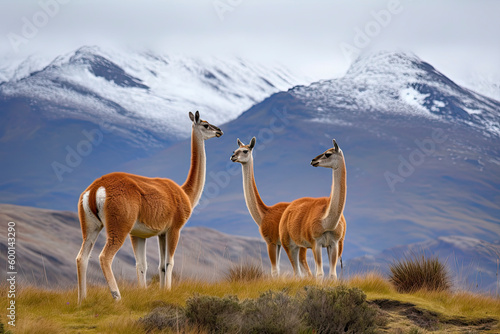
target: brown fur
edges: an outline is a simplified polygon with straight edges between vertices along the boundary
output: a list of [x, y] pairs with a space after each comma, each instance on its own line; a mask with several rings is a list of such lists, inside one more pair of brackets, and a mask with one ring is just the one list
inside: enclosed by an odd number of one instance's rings
[[[189, 114], [193, 124], [191, 143], [191, 166], [185, 183], [181, 187], [170, 179], [144, 177], [132, 174], [117, 172], [104, 175], [93, 182], [80, 196], [78, 208], [83, 240], [82, 246], [76, 260], [77, 264], [79, 303], [86, 297], [86, 274], [88, 259], [101, 228], [106, 227], [107, 241], [99, 257], [103, 273], [107, 281], [113, 297], [118, 301], [121, 297], [111, 267], [114, 256], [124, 243], [129, 234], [136, 258], [136, 268], [140, 286], [146, 287], [146, 269], [145, 239], [154, 236], [158, 236], [160, 251], [160, 286], [170, 288], [174, 256], [181, 229], [189, 218], [201, 195], [205, 179], [205, 162], [204, 139], [219, 137], [223, 134], [220, 129], [199, 118], [199, 112]], [[97, 199], [97, 192], [102, 187], [105, 191], [105, 200]], [[84, 195], [88, 192], [88, 212], [84, 206]]]
[[200, 161], [199, 156], [200, 152], [203, 148], [197, 147], [200, 145], [195, 140], [191, 140], [191, 163], [187, 178], [183, 185], [181, 187], [183, 191], [187, 194], [193, 207], [197, 199], [196, 198], [196, 193], [199, 188], [203, 186], [201, 183], [205, 181], [201, 181], [199, 176], [202, 168], [204, 167], [205, 161]]
[[[288, 207], [290, 203], [281, 202], [267, 208], [262, 218], [262, 219], [259, 231], [268, 246], [268, 253], [272, 266], [277, 266], [279, 265], [277, 256], [278, 248], [281, 244], [279, 232], [279, 225], [283, 213]], [[312, 277], [312, 275], [307, 262], [307, 248], [301, 249], [299, 254], [300, 262], [304, 269], [307, 270], [307, 274]]]
[[[281, 238], [283, 247], [286, 249], [290, 247], [290, 241], [292, 240], [298, 245], [311, 249], [314, 243], [314, 239], [319, 237], [325, 232], [320, 223], [320, 218], [324, 213], [328, 205], [329, 197], [315, 198], [306, 197], [294, 201], [288, 210], [282, 215], [283, 225], [280, 232], [282, 236]], [[340, 223], [332, 233], [339, 242], [339, 258], [342, 254], [346, 230], [346, 223], [344, 215], [342, 213]]]
[[[282, 215], [290, 203], [281, 202], [271, 206], [267, 206], [260, 197], [255, 181], [253, 166], [253, 157], [250, 152], [252, 151], [255, 144], [255, 136], [249, 145], [245, 145], [238, 140], [239, 149], [235, 151], [231, 159], [234, 162], [238, 162], [242, 163], [242, 167], [244, 174], [246, 170], [250, 179], [251, 187], [251, 192], [249, 195], [251, 204], [246, 203], [250, 212], [252, 217], [259, 227], [259, 232], [267, 244], [268, 253], [272, 267], [272, 275], [278, 274], [279, 270], [279, 255], [281, 247], [281, 243], [279, 233], [279, 226]], [[306, 255], [307, 249], [302, 249], [299, 254], [300, 262], [303, 268], [310, 275], [312, 275], [307, 262]], [[238, 160], [238, 156], [246, 149], [251, 155], [244, 157], [249, 159], [247, 162]], [[243, 176], [245, 183], [245, 174]]]
[[[330, 276], [336, 277], [336, 269], [337, 259], [342, 255], [346, 230], [346, 222], [342, 211], [345, 203], [346, 170], [343, 155], [334, 140], [335, 149], [329, 149], [311, 161], [312, 166], [319, 166], [319, 160], [328, 161], [333, 155], [340, 162], [333, 171], [332, 190], [330, 197], [314, 198], [307, 197], [293, 201], [284, 212], [281, 219], [279, 229], [281, 243], [291, 262], [296, 275], [300, 272], [297, 267], [296, 258], [297, 252], [305, 248], [312, 248], [316, 264], [316, 275], [323, 276], [321, 248], [326, 246], [330, 261]], [[335, 168], [324, 163], [322, 167]], [[331, 212], [330, 218], [326, 215]]]
[[[90, 190], [89, 205], [97, 217], [96, 198], [96, 191], [101, 187], [106, 188], [106, 200], [103, 213], [99, 213], [104, 219], [104, 225], [109, 232], [111, 227], [114, 234], [128, 236], [135, 222], [138, 221], [158, 232], [168, 229], [180, 229], [190, 216], [192, 209], [190, 199], [180, 186], [170, 179], [152, 178], [127, 173], [115, 172], [103, 176], [92, 183], [83, 193]], [[118, 226], [111, 226], [112, 222], [119, 220]]]

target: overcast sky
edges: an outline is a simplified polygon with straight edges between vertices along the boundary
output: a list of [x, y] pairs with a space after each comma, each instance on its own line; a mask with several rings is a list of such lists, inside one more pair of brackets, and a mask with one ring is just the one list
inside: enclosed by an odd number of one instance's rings
[[[0, 53], [3, 59], [13, 59], [35, 53], [41, 53], [51, 56], [69, 52], [83, 45], [95, 45], [119, 47], [146, 48], [160, 51], [202, 56], [207, 55], [223, 56], [236, 55], [264, 62], [278, 61], [315, 79], [326, 79], [341, 75], [347, 68], [352, 59], [341, 48], [354, 47], [361, 53], [379, 50], [411, 51], [459, 83], [471, 75], [500, 74], [500, 1], [492, 0], [406, 1], [390, 0], [386, 1], [320, 0], [295, 1], [291, 0], [214, 0], [178, 1], [166, 0], [148, 1], [46, 0], [36, 1], [0, 0], [0, 28], [1, 34]], [[34, 23], [36, 31], [29, 28]]]

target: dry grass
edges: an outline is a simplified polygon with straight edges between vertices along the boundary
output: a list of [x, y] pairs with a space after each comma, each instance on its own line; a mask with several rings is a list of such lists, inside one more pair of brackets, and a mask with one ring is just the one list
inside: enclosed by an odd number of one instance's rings
[[225, 279], [230, 282], [247, 281], [252, 281], [260, 279], [264, 277], [264, 272], [262, 266], [254, 263], [242, 263], [240, 264], [233, 264], [229, 269], [225, 276]]
[[478, 319], [487, 317], [500, 319], [500, 299], [485, 295], [477, 294], [469, 292], [454, 292], [421, 290], [414, 293], [413, 297], [417, 299], [421, 305], [425, 306], [429, 310], [438, 312], [446, 317], [451, 317], [457, 315], [469, 319]]
[[353, 287], [359, 288], [368, 294], [370, 293], [380, 295], [387, 295], [394, 294], [395, 290], [392, 284], [384, 277], [380, 273], [376, 272], [369, 272], [364, 274], [359, 274], [352, 277], [347, 281], [348, 286]]
[[[17, 333], [142, 333], [142, 329], [138, 324], [139, 318], [144, 317], [155, 308], [168, 304], [185, 306], [187, 300], [195, 294], [222, 297], [229, 295], [237, 296], [240, 300], [257, 298], [266, 291], [285, 291], [292, 296], [304, 291], [304, 286], [333, 286], [344, 284], [350, 287], [358, 287], [366, 293], [368, 301], [381, 298], [413, 304], [420, 308], [439, 313], [444, 318], [482, 319], [486, 317], [500, 321], [500, 299], [466, 292], [430, 291], [423, 290], [402, 294], [396, 291], [387, 279], [376, 273], [355, 276], [348, 280], [339, 282], [325, 281], [321, 283], [313, 279], [300, 280], [287, 278], [273, 279], [266, 277], [251, 281], [223, 281], [212, 283], [197, 281], [182, 281], [175, 284], [172, 291], [159, 290], [158, 284], [153, 284], [145, 290], [137, 288], [135, 283], [119, 282], [123, 300], [117, 303], [113, 301], [107, 288], [102, 286], [90, 286], [88, 297], [81, 306], [77, 306], [77, 289], [45, 290], [38, 288], [19, 286], [16, 302], [17, 312], [16, 330], [5, 323], [5, 317], [2, 317], [6, 329]], [[5, 309], [8, 301], [6, 285], [0, 287], [0, 308]], [[495, 329], [500, 333], [500, 328]]]

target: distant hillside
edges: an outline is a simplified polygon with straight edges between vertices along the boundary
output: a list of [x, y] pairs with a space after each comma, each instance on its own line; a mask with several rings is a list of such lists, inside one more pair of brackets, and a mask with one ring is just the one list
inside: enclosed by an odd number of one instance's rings
[[[44, 286], [76, 286], [76, 270], [75, 259], [81, 245], [81, 232], [77, 214], [71, 212], [48, 210], [0, 203], [0, 228], [6, 231], [9, 220], [16, 223], [16, 243], [18, 276], [23, 283]], [[405, 254], [422, 251], [437, 256], [448, 265], [456, 287], [474, 290], [494, 292], [496, 287], [496, 262], [500, 256], [500, 243], [493, 244], [472, 238], [451, 236], [416, 244], [388, 249], [376, 255], [368, 255], [344, 261], [344, 269], [337, 268], [341, 278], [373, 270], [388, 274], [388, 265], [396, 258], [400, 258]], [[208, 281], [215, 281], [222, 278], [231, 264], [248, 262], [262, 264], [265, 271], [270, 273], [270, 266], [265, 243], [259, 239], [226, 234], [207, 227], [189, 227], [189, 222], [182, 231], [179, 245], [176, 252], [174, 273], [181, 278], [195, 278]], [[135, 261], [130, 242], [126, 241], [115, 258], [113, 267], [116, 276], [126, 280], [136, 281]], [[89, 282], [101, 284], [105, 283], [98, 261], [98, 256], [104, 245], [106, 233], [102, 230], [91, 257], [88, 274]], [[158, 250], [156, 238], [150, 238], [147, 245], [148, 279], [158, 273]], [[291, 275], [291, 267], [285, 252], [282, 251], [280, 265], [283, 275]], [[0, 253], [7, 254], [7, 242], [6, 233], [0, 233]], [[6, 275], [6, 256], [0, 259], [0, 275]], [[315, 267], [311, 251], [308, 251], [308, 262], [313, 273]], [[324, 253], [325, 272], [328, 273], [328, 262]]]
[[[50, 210], [4, 204], [0, 204], [0, 219], [2, 231], [6, 231], [8, 221], [16, 222], [16, 245], [18, 278], [24, 283], [47, 286], [77, 286], [75, 258], [80, 249], [82, 239], [79, 221], [76, 213]], [[249, 261], [263, 264], [266, 271], [270, 269], [265, 242], [255, 238], [233, 236], [203, 227], [186, 227], [182, 230], [180, 241], [175, 256], [174, 273], [181, 278], [191, 277], [211, 281], [221, 278], [231, 264]], [[136, 281], [135, 260], [129, 240], [124, 245], [117, 254], [113, 266], [116, 277]], [[105, 239], [105, 230], [102, 230], [92, 254], [88, 272], [89, 283], [105, 283], [99, 264], [98, 256], [104, 245]], [[158, 273], [158, 248], [156, 238], [150, 238], [147, 245], [148, 279]], [[7, 254], [7, 234], [2, 232], [0, 236], [0, 253]], [[6, 268], [6, 256], [1, 256], [0, 273], [5, 278]]]

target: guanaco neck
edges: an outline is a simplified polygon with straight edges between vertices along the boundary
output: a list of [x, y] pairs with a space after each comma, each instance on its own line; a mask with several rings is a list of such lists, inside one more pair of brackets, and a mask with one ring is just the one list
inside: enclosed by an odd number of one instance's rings
[[206, 158], [204, 141], [196, 132], [193, 127], [191, 139], [191, 163], [189, 172], [186, 180], [182, 186], [182, 188], [187, 195], [191, 203], [192, 209], [196, 206], [202, 194], [205, 182], [206, 172]]
[[253, 158], [246, 163], [242, 164], [243, 184], [244, 195], [247, 207], [252, 217], [259, 227], [260, 226], [264, 215], [268, 208], [262, 200], [257, 189], [255, 181], [253, 165]]
[[325, 230], [334, 230], [337, 226], [343, 213], [346, 197], [346, 171], [345, 162], [342, 158], [342, 161], [337, 169], [332, 169], [332, 186], [329, 204], [325, 213], [322, 220]]

